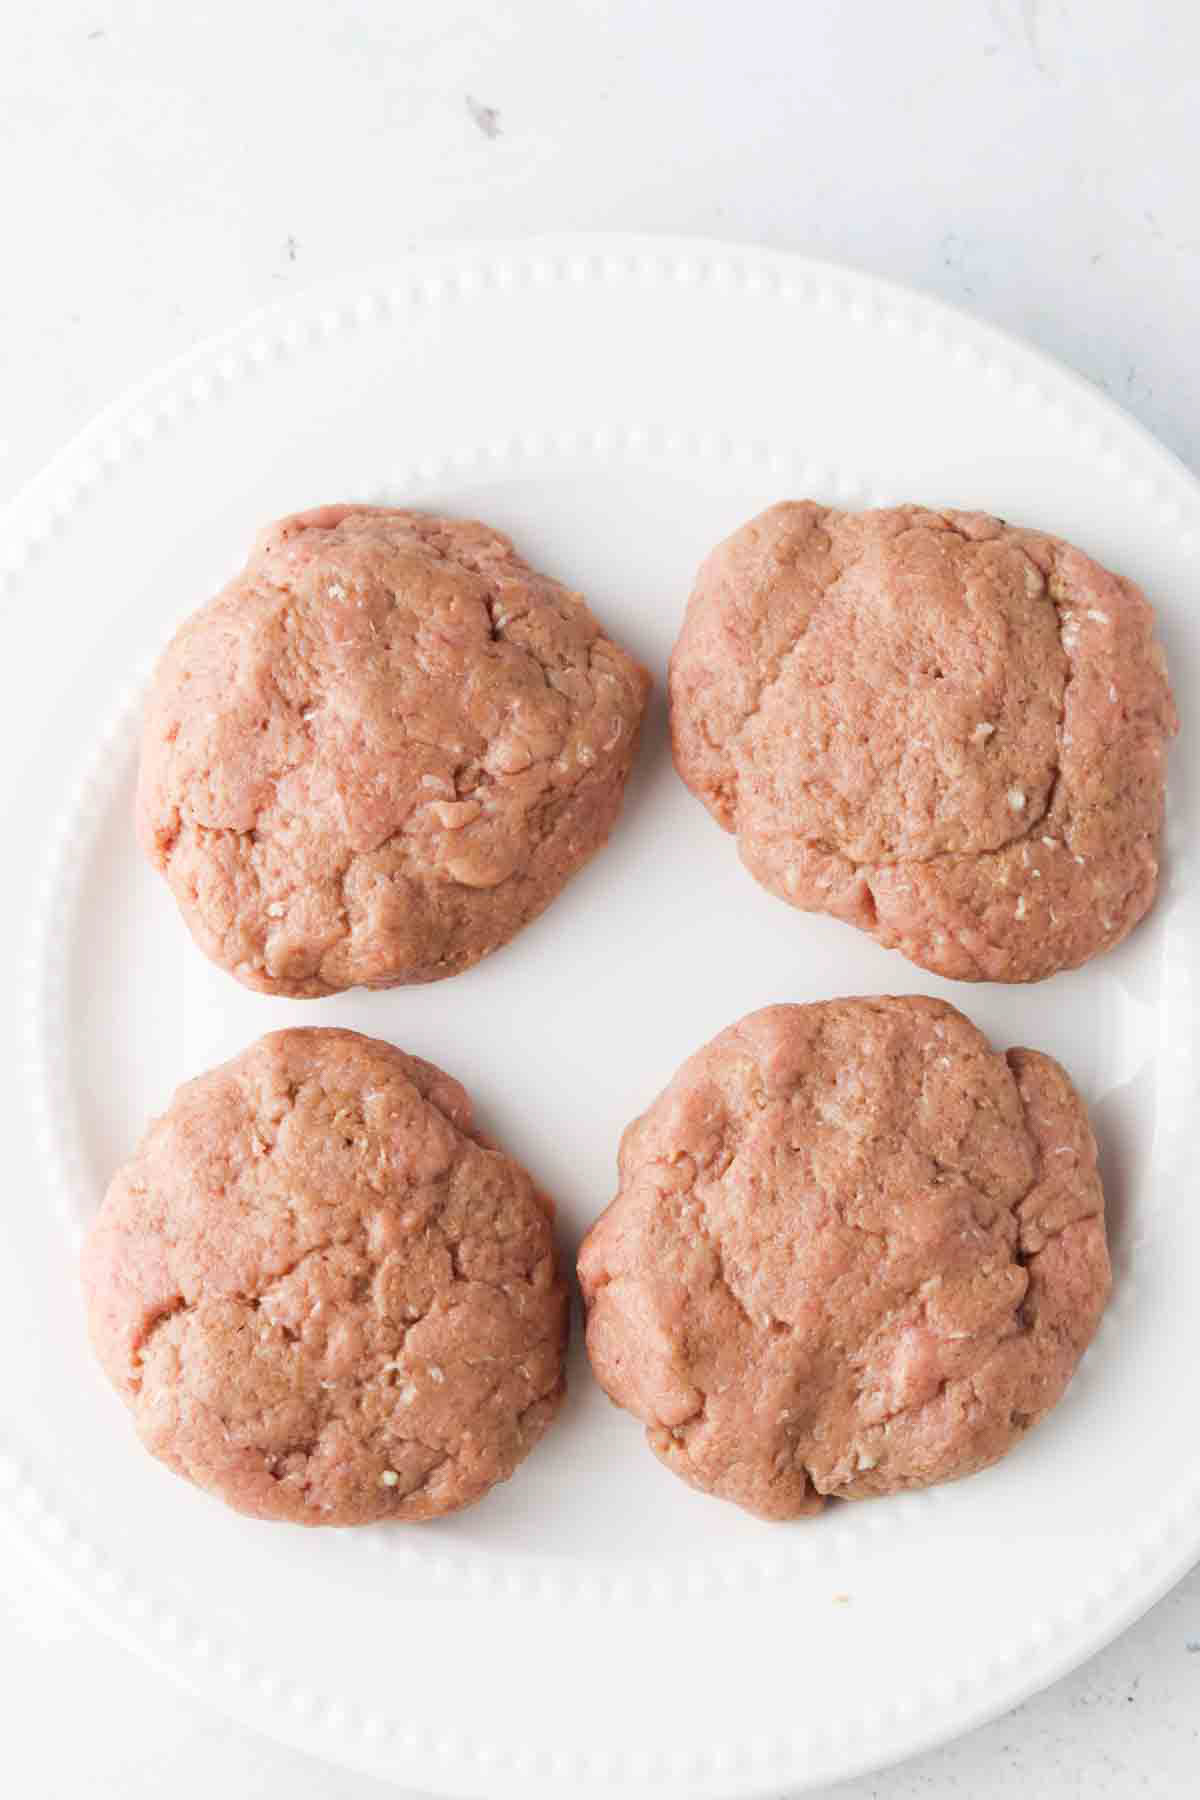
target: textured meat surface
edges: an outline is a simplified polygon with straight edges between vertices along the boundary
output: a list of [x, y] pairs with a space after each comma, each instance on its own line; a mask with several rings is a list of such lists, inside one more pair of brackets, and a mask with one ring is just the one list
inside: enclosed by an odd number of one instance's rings
[[1177, 725], [1151, 609], [1139, 590], [1062, 541], [983, 515], [907, 508], [852, 514], [797, 501], [774, 506], [718, 546], [701, 569], [670, 667], [672, 735], [679, 774], [737, 840], [746, 867], [765, 887], [800, 908], [840, 916], [927, 968], [958, 979], [1033, 980], [1073, 966], [1118, 943], [1148, 910], [1155, 892], [1163, 811], [1165, 746]]
[[644, 670], [601, 632], [581, 598], [525, 565], [504, 536], [478, 523], [390, 509], [331, 507], [283, 520], [262, 533], [242, 574], [182, 626], [156, 671], [144, 723], [137, 806], [138, 835], [203, 951], [253, 989], [310, 998], [353, 986], [422, 982], [457, 973], [505, 942], [542, 909], [609, 835], [617, 819], [649, 685]]
[[83, 1280], [93, 1344], [148, 1449], [178, 1472], [250, 1515], [301, 1523], [347, 1525], [382, 1519], [426, 1519], [470, 1504], [511, 1473], [551, 1423], [563, 1396], [568, 1297], [556, 1267], [550, 1207], [520, 1166], [475, 1134], [466, 1092], [438, 1069], [381, 1042], [339, 1029], [302, 1029], [271, 1033], [231, 1062], [184, 1085], [112, 1182], [83, 1249]]
[[940, 1001], [913, 996], [771, 1007], [744, 1018], [690, 1058], [621, 1142], [619, 1194], [585, 1239], [579, 1258], [592, 1368], [612, 1398], [644, 1422], [652, 1449], [684, 1480], [771, 1520], [818, 1512], [825, 1496], [869, 1497], [967, 1475], [995, 1461], [1059, 1400], [1107, 1302], [1110, 1274], [1095, 1146], [1083, 1104], [1059, 1065], [1030, 1049], [997, 1054], [964, 1015]]

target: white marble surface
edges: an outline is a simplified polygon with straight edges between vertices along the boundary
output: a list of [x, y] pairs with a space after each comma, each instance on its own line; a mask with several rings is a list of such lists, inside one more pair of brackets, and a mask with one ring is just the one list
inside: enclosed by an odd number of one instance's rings
[[[1026, 336], [1102, 384], [1194, 468], [1200, 466], [1200, 203], [1200, 11], [1193, 0], [476, 0], [190, 0], [49, 0], [7, 18], [0, 67], [0, 174], [4, 248], [0, 308], [0, 503], [96, 410], [156, 365], [256, 306], [320, 276], [381, 262], [423, 241], [573, 228], [666, 231], [738, 238], [839, 258], [936, 292]], [[204, 1800], [211, 1794], [361, 1800], [396, 1790], [325, 1767], [240, 1731], [170, 1688], [100, 1636], [48, 1578], [0, 1538], [0, 1685], [5, 1696], [4, 1791], [28, 1800], [85, 1792], [91, 1800]], [[1200, 1792], [1200, 1572], [1118, 1642], [1056, 1688], [955, 1745], [837, 1790], [841, 1800], [947, 1800], [960, 1796], [1170, 1800]]]

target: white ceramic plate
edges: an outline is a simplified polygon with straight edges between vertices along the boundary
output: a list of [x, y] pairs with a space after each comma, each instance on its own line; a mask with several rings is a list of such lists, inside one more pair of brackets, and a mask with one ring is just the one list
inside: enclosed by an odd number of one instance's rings
[[[1104, 398], [1032, 352], [945, 308], [847, 272], [725, 246], [601, 239], [496, 246], [424, 257], [260, 316], [119, 405], [60, 458], [10, 510], [0, 537], [5, 562], [6, 700], [0, 715], [6, 877], [0, 911], [20, 982], [4, 1018], [7, 1064], [0, 1442], [4, 1503], [119, 1635], [179, 1679], [250, 1723], [352, 1765], [443, 1793], [533, 1795], [654, 1788], [723, 1796], [801, 1788], [876, 1765], [958, 1732], [1047, 1683], [1140, 1613], [1200, 1552], [1200, 1212], [1188, 1156], [1197, 1096], [1197, 946], [1200, 945], [1199, 839], [1192, 736], [1200, 699], [1200, 492], [1185, 471]], [[557, 1428], [512, 1482], [468, 1514], [435, 1525], [314, 1533], [246, 1522], [154, 1465], [84, 1343], [73, 1256], [81, 1226], [113, 1166], [180, 1080], [242, 1048], [265, 1028], [337, 1022], [384, 1036], [453, 1070], [476, 1095], [487, 1124], [555, 1193], [570, 1249], [611, 1195], [617, 1136], [687, 1053], [749, 1009], [852, 992], [938, 992], [964, 1007], [1001, 1045], [1032, 1043], [1060, 1056], [1082, 1085], [1101, 1138], [1117, 1262], [1114, 1304], [1060, 1409], [998, 1468], [926, 1495], [833, 1507], [819, 1521], [771, 1527], [687, 1490], [643, 1448], [639, 1426], [608, 1406], [576, 1345], [570, 1402]], [[1159, 606], [1186, 733], [1173, 757], [1166, 890], [1150, 922], [1094, 967], [1028, 989], [933, 980], [850, 929], [793, 912], [759, 892], [732, 847], [675, 778], [666, 752], [661, 676], [701, 554], [742, 519], [782, 495], [985, 507], [1076, 540], [1144, 584]], [[145, 664], [175, 623], [239, 564], [257, 526], [280, 513], [328, 500], [383, 500], [475, 513], [512, 532], [520, 549], [589, 597], [661, 680], [625, 815], [613, 843], [538, 923], [485, 965], [452, 982], [315, 1003], [276, 1002], [243, 991], [201, 957], [130, 831], [134, 725]]]

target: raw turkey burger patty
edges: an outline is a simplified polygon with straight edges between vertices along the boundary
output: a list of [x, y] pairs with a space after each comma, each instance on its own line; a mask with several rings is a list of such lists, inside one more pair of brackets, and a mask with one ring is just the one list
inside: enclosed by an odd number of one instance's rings
[[824, 1496], [874, 1496], [966, 1475], [995, 1461], [1058, 1401], [1100, 1318], [1111, 1282], [1095, 1147], [1083, 1104], [1059, 1065], [1033, 1050], [997, 1053], [955, 1008], [928, 998], [881, 998], [771, 1007], [741, 1020], [692, 1057], [621, 1142], [619, 1194], [586, 1238], [579, 1255], [591, 1364], [610, 1397], [644, 1421], [653, 1451], [684, 1480], [767, 1518], [786, 1519], [820, 1510]]
[[347, 1525], [382, 1519], [426, 1519], [470, 1504], [510, 1475], [548, 1427], [562, 1401], [568, 1299], [555, 1262], [550, 1208], [521, 1167], [473, 1131], [470, 1103], [461, 1085], [431, 1065], [348, 1030], [302, 1029], [271, 1033], [231, 1062], [184, 1085], [112, 1182], [83, 1250], [83, 1279], [94, 1346], [148, 1449], [178, 1472], [250, 1515], [309, 1524]]
[[699, 573], [670, 669], [673, 746], [680, 775], [737, 841], [747, 869], [769, 890], [805, 910], [827, 912], [858, 926], [925, 967], [952, 978], [1027, 981], [1075, 966], [1120, 941], [1148, 910], [1155, 892], [1163, 811], [1165, 745], [1177, 726], [1151, 609], [1139, 589], [1060, 540], [982, 514], [903, 508], [853, 514], [798, 501], [773, 506], [716, 548]]
[[580, 597], [523, 563], [506, 537], [484, 525], [407, 511], [339, 505], [285, 519], [262, 533], [242, 574], [182, 626], [156, 671], [145, 718], [137, 806], [138, 834], [203, 951], [253, 989], [309, 998], [351, 987], [423, 982], [459, 972], [505, 942], [544, 908], [613, 830], [634, 754], [649, 678], [631, 657], [603, 634]]

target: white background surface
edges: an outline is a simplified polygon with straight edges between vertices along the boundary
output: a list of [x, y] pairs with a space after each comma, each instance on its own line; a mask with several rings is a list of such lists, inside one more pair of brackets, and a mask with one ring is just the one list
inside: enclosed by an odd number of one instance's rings
[[[373, 4], [74, 5], [58, 1], [10, 21], [0, 71], [0, 170], [6, 274], [0, 295], [0, 501], [98, 408], [157, 364], [257, 305], [318, 277], [380, 262], [426, 241], [568, 228], [696, 232], [827, 254], [927, 288], [1023, 334], [1105, 386], [1195, 468], [1200, 462], [1200, 205], [1200, 15], [1189, 0], [905, 0], [790, 0], [642, 0]], [[289, 1800], [366, 1800], [391, 1790], [249, 1737], [184, 1699], [99, 1637], [40, 1574], [0, 1548], [0, 1655], [8, 1790], [31, 1800], [83, 1791], [99, 1800], [289, 1793]], [[1200, 1782], [1200, 1577], [1194, 1576], [1118, 1644], [1046, 1695], [954, 1747], [838, 1790], [844, 1800], [950, 1800], [950, 1796], [1191, 1796]]]

